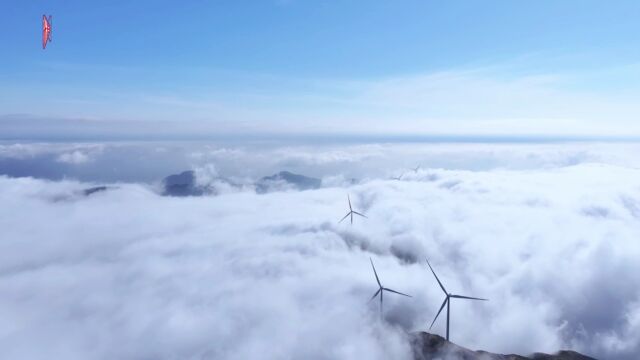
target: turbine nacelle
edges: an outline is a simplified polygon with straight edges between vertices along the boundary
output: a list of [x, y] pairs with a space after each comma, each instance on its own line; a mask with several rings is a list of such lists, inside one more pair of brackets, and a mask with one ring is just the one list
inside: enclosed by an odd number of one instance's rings
[[353, 210], [350, 199], [350, 197], [348, 194], [348, 198], [349, 212], [338, 222], [340, 223], [348, 217], [350, 217], [350, 223], [353, 224], [353, 215], [355, 214], [365, 218], [368, 218], [365, 215]]

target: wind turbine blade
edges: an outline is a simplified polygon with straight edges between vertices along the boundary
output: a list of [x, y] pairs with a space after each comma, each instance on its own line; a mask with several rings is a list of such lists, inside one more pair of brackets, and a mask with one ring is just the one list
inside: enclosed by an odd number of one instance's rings
[[351, 211], [350, 214], [350, 222], [352, 226], [353, 223], [353, 211]]
[[371, 298], [368, 302], [370, 303], [382, 290], [381, 287]]
[[358, 212], [354, 211], [353, 212], [353, 213], [365, 218], [369, 218], [368, 217]]
[[411, 296], [394, 290], [387, 288], [383, 288], [383, 290], [384, 290], [395, 293], [401, 295], [408, 297], [412, 297]]
[[348, 194], [348, 200], [350, 211], [352, 211], [352, 206], [350, 201], [350, 197]]
[[370, 261], [376, 278], [376, 280], [381, 289], [382, 289], [382, 286], [377, 274], [376, 270], [371, 258], [370, 257]]
[[471, 297], [459, 295], [451, 295], [452, 298], [468, 299], [473, 300], [488, 301], [488, 299], [480, 298]]
[[448, 294], [445, 288], [435, 273], [435, 272], [431, 266], [427, 258], [426, 260], [428, 265], [437, 281], [443, 291], [447, 296]]
[[340, 223], [348, 217], [351, 213], [349, 213], [345, 215], [339, 222]]
[[442, 304], [441, 308], [440, 308], [431, 324], [429, 329], [431, 329], [433, 325], [437, 319], [439, 315], [442, 311], [446, 304], [448, 300], [448, 298], [447, 296]]

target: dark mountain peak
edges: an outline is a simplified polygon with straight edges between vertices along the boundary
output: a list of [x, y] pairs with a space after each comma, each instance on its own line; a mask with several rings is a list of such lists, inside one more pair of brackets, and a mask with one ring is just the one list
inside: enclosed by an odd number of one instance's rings
[[275, 190], [280, 190], [283, 186], [286, 187], [293, 188], [297, 190], [303, 190], [316, 189], [321, 186], [321, 180], [316, 178], [309, 177], [287, 171], [282, 171], [278, 173], [270, 176], [263, 177], [256, 185], [256, 191], [259, 193], [264, 193]]
[[433, 359], [452, 360], [596, 360], [592, 358], [572, 351], [561, 351], [553, 355], [538, 353], [529, 356], [513, 355], [515, 354], [506, 355], [490, 353], [485, 351], [473, 351], [457, 345], [444, 339], [443, 337], [437, 335], [424, 332], [410, 333], [410, 340], [412, 348], [413, 356], [415, 360], [429, 360]]
[[283, 180], [290, 183], [295, 184], [309, 184], [310, 186], [314, 186], [319, 187], [321, 183], [320, 179], [309, 177], [303, 175], [297, 174], [287, 171], [282, 171], [278, 173], [270, 176], [266, 176], [261, 179], [264, 180]]
[[200, 196], [205, 193], [205, 189], [197, 185], [196, 182], [195, 172], [191, 170], [185, 171], [178, 174], [169, 175], [163, 179], [163, 184], [164, 188], [163, 195], [174, 196]]
[[105, 191], [109, 189], [110, 189], [110, 187], [104, 186], [94, 186], [96, 187], [87, 188], [82, 191], [83, 195], [85, 196], [89, 196], [95, 193]]
[[193, 184], [195, 181], [195, 172], [192, 170], [188, 170], [182, 172], [178, 174], [173, 174], [165, 177], [163, 181], [165, 185], [176, 185]]
[[188, 170], [180, 173], [167, 176], [162, 180], [163, 190], [162, 195], [167, 196], [175, 196], [179, 197], [211, 195], [218, 195], [220, 192], [220, 186], [232, 188], [241, 188], [241, 185], [221, 176], [208, 177], [208, 183], [199, 183], [197, 177], [196, 172], [192, 170]]

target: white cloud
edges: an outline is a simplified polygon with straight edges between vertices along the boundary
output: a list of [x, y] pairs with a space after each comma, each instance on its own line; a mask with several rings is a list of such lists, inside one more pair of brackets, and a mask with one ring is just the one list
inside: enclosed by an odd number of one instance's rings
[[52, 155], [57, 156], [59, 161], [73, 163], [88, 161], [91, 154], [98, 154], [106, 147], [102, 144], [94, 143], [21, 143], [6, 142], [8, 143], [0, 143], [0, 158], [26, 159], [41, 156]]
[[[213, 161], [217, 166], [199, 169], [203, 179], [268, 160], [263, 169], [294, 163], [303, 168], [318, 168], [338, 186], [341, 171], [354, 166], [344, 153], [364, 160], [360, 185], [258, 195], [249, 190], [199, 198], [168, 198], [158, 196], [146, 186], [121, 184], [118, 188], [66, 201], [51, 201], [59, 194], [77, 193], [89, 184], [0, 177], [0, 294], [0, 358], [172, 358], [261, 359], [409, 358], [409, 351], [403, 331], [426, 330], [444, 297], [422, 260], [428, 256], [449, 291], [490, 298], [487, 303], [452, 302], [451, 340], [471, 348], [510, 353], [551, 352], [567, 347], [603, 358], [633, 359], [640, 350], [638, 319], [640, 299], [639, 229], [640, 175], [634, 160], [623, 152], [633, 145], [443, 145], [384, 145], [315, 149], [320, 163], [313, 157], [314, 149], [276, 149], [260, 152], [233, 150], [235, 167], [215, 162], [229, 152], [214, 149], [210, 158], [206, 151], [197, 161]], [[385, 296], [386, 326], [377, 325], [376, 304], [366, 304], [376, 289], [368, 258], [372, 256], [384, 285], [414, 295], [413, 299]], [[354, 226], [336, 223], [346, 210], [346, 193], [369, 219], [356, 219]], [[421, 171], [407, 173], [405, 181], [386, 180], [388, 172], [397, 172], [406, 158], [423, 161]], [[444, 333], [442, 317], [432, 331]], [[439, 159], [451, 167], [430, 166]]]
[[88, 154], [77, 150], [76, 151], [68, 152], [69, 153], [64, 153], [58, 156], [57, 161], [65, 163], [74, 164], [81, 164], [90, 161], [90, 158]]

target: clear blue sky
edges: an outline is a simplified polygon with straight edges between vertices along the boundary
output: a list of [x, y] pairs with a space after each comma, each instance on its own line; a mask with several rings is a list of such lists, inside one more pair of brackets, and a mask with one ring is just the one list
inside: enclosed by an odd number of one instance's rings
[[[341, 121], [349, 120], [352, 132], [373, 130], [397, 132], [420, 130], [455, 134], [466, 123], [444, 126], [447, 121], [467, 121], [473, 124], [468, 132], [571, 133], [564, 127], [576, 125], [576, 133], [599, 132], [597, 123], [615, 108], [615, 118], [636, 119], [638, 108], [632, 100], [640, 87], [640, 1], [551, 0], [547, 1], [314, 1], [292, 0], [252, 1], [29, 1], [7, 0], [0, 13], [0, 115], [63, 119], [99, 119], [109, 121], [174, 121], [233, 129], [256, 130], [335, 131]], [[53, 15], [53, 41], [44, 52], [40, 44], [40, 21], [43, 13]], [[564, 129], [545, 130], [547, 125], [531, 126], [538, 121], [553, 123], [560, 118]], [[588, 111], [579, 105], [595, 102], [602, 105]], [[389, 124], [398, 120], [398, 128]]]

